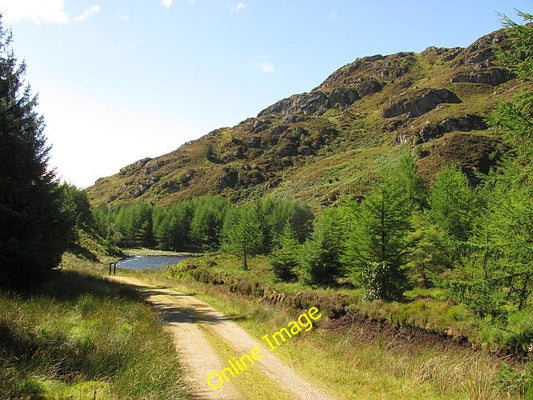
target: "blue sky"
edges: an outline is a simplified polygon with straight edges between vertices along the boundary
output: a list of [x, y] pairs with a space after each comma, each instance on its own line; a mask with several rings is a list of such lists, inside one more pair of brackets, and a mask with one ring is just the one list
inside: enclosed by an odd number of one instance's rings
[[199, 137], [216, 128], [235, 125], [283, 97], [313, 89], [335, 70], [359, 57], [403, 51], [421, 51], [431, 45], [446, 47], [466, 46], [481, 36], [501, 27], [497, 12], [516, 18], [515, 9], [532, 12], [533, 0], [419, 0], [390, 1], [328, 0], [49, 0], [0, 0], [4, 26], [13, 30], [15, 55], [28, 64], [27, 79], [40, 101], [39, 109], [47, 123], [46, 134], [53, 147], [51, 163], [62, 178], [81, 187], [90, 186], [97, 178], [117, 173], [119, 168], [146, 156], [154, 157], [172, 151], [185, 142]]

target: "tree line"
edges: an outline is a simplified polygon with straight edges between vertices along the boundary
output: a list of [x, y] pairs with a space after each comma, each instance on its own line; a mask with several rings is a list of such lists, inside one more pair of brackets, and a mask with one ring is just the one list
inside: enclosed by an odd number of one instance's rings
[[309, 208], [295, 201], [287, 201], [268, 198], [249, 204], [238, 206], [223, 198], [206, 196], [182, 201], [168, 207], [150, 204], [119, 205], [115, 206], [99, 205], [92, 210], [97, 231], [111, 245], [122, 247], [143, 247], [177, 251], [216, 251], [222, 249], [232, 252], [241, 244], [246, 255], [268, 254], [276, 245], [284, 225], [288, 223], [302, 242], [308, 234], [312, 226], [313, 214]]

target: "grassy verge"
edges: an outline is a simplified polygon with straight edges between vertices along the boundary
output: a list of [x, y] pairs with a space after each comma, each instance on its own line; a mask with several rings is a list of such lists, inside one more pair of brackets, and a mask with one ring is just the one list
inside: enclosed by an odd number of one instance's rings
[[[519, 398], [511, 389], [499, 389], [498, 367], [489, 355], [455, 348], [435, 347], [424, 345], [396, 346], [377, 336], [374, 341], [368, 339], [358, 326], [347, 328], [335, 329], [324, 324], [317, 329], [292, 339], [276, 350], [276, 354], [306, 377], [315, 382], [325, 390], [335, 393], [341, 398], [348, 399], [504, 399]], [[242, 325], [258, 339], [266, 333], [277, 331], [295, 317], [290, 312], [279, 308], [247, 301], [238, 296], [228, 297], [200, 284], [194, 284], [194, 290], [205, 293], [198, 296], [209, 302], [224, 313], [242, 319]]]
[[[0, 398], [7, 399], [178, 399], [188, 398], [180, 377], [176, 354], [171, 338], [163, 331], [157, 317], [150, 308], [140, 297], [125, 286], [80, 271], [64, 270], [36, 292], [24, 295], [0, 291]], [[63, 264], [68, 264], [78, 259], [67, 256]]]
[[[346, 289], [332, 290], [303, 287], [297, 283], [289, 284], [274, 283], [269, 279], [268, 258], [258, 258], [251, 262], [251, 271], [241, 271], [238, 260], [229, 257], [212, 255], [201, 259], [190, 260], [168, 270], [178, 285], [185, 285], [188, 291], [193, 290], [225, 314], [240, 317], [241, 324], [257, 338], [280, 329], [296, 316], [300, 310], [316, 305], [323, 311], [326, 317], [318, 329], [310, 334], [301, 335], [282, 346], [277, 354], [314, 382], [346, 399], [391, 399], [523, 399], [528, 377], [525, 366], [517, 363], [510, 367], [506, 358], [499, 358], [485, 351], [475, 350], [448, 339], [441, 339], [435, 334], [424, 334], [425, 328], [431, 332], [443, 332], [448, 329], [459, 338], [480, 329], [468, 312], [449, 302], [444, 293], [427, 291], [410, 293], [412, 301], [404, 304], [396, 303], [381, 304], [360, 302], [356, 291]], [[154, 283], [161, 279], [161, 284], [169, 285], [168, 276], [162, 279], [152, 272], [145, 276]], [[338, 316], [347, 311], [346, 317], [357, 315], [359, 319], [349, 321]], [[404, 330], [387, 329], [396, 326]]]

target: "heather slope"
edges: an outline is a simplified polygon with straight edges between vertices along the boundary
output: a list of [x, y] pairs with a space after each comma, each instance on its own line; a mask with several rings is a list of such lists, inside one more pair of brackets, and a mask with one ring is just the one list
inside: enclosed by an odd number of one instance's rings
[[99, 179], [87, 192], [93, 204], [120, 202], [151, 202], [166, 204], [201, 195], [220, 195], [237, 201], [257, 198], [269, 194], [282, 198], [295, 198], [318, 209], [348, 194], [364, 193], [380, 158], [393, 152], [398, 145], [419, 146], [419, 167], [426, 181], [430, 182], [443, 164], [453, 160], [474, 180], [474, 170], [487, 171], [504, 151], [497, 136], [488, 130], [483, 118], [501, 101], [524, 89], [532, 83], [518, 80], [497, 59], [494, 46], [508, 46], [504, 31], [499, 30], [481, 38], [468, 47], [447, 49], [430, 47], [421, 53], [401, 53], [385, 56], [379, 55], [358, 59], [334, 72], [320, 85], [308, 93], [298, 94], [279, 101], [233, 127], [220, 128], [169, 153], [152, 159], [145, 158], [123, 168], [116, 175]]

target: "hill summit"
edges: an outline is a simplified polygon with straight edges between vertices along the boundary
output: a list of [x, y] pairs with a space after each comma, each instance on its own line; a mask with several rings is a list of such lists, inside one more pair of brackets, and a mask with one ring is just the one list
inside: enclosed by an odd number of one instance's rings
[[416, 147], [420, 174], [429, 185], [442, 164], [456, 162], [472, 180], [476, 180], [474, 170], [486, 172], [504, 150], [497, 135], [487, 129], [484, 119], [499, 101], [509, 98], [531, 84], [517, 79], [497, 60], [495, 46], [506, 48], [508, 44], [503, 29], [480, 38], [467, 48], [445, 48], [429, 47], [421, 53], [403, 52], [386, 56], [378, 55], [357, 59], [334, 72], [319, 86], [307, 93], [297, 94], [279, 101], [233, 127], [220, 128], [169, 153], [155, 158], [145, 158], [123, 168], [115, 175], [100, 179], [87, 191], [92, 204], [148, 201], [161, 204], [171, 204], [183, 199], [204, 195], [219, 195], [238, 201], [250, 200], [266, 195], [298, 199], [316, 208], [332, 203], [347, 194], [358, 195], [365, 192], [380, 161], [400, 145]]

